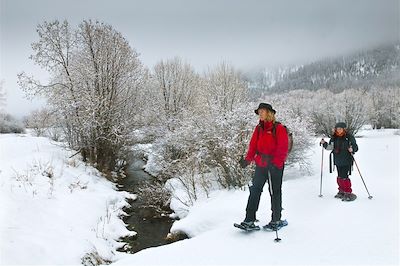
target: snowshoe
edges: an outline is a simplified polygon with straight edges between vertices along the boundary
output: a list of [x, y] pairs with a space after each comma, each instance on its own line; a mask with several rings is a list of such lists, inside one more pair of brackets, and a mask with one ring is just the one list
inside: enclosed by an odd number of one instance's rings
[[351, 193], [345, 193], [343, 197], [342, 196], [342, 201], [354, 201], [357, 197], [355, 194]]
[[260, 227], [259, 226], [254, 224], [254, 222], [241, 222], [240, 224], [234, 223], [234, 227], [235, 227], [248, 232], [258, 230], [260, 230]]
[[345, 193], [341, 191], [340, 191], [333, 197], [340, 199], [342, 199], [344, 197]]
[[271, 221], [271, 222], [264, 226], [263, 227], [264, 230], [269, 231], [274, 231], [279, 230], [283, 227], [288, 225], [288, 222], [285, 220], [280, 220], [278, 221], [274, 221], [276, 222]]

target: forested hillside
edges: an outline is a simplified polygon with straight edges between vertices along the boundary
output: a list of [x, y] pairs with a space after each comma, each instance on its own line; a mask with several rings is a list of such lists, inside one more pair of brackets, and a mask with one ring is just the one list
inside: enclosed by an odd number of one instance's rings
[[310, 64], [283, 69], [267, 70], [261, 75], [254, 75], [250, 80], [251, 88], [255, 95], [265, 94], [266, 91], [271, 92], [282, 92], [299, 89], [312, 90], [327, 89], [335, 92], [339, 92], [349, 88], [360, 88], [369, 89], [373, 87], [379, 87], [383, 88], [400, 86], [400, 44], [378, 47], [372, 50], [362, 51], [355, 54], [321, 60]]

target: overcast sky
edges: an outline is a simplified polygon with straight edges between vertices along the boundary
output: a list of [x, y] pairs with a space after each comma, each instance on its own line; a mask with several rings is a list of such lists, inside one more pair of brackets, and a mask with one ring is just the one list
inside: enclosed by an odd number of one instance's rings
[[0, 80], [4, 81], [3, 85], [8, 94], [6, 110], [18, 118], [41, 105], [39, 101], [27, 101], [22, 98], [22, 93], [18, 87], [16, 75], [22, 71], [33, 74], [43, 79], [47, 77], [45, 72], [35, 67], [28, 57], [32, 52], [30, 44], [37, 40], [36, 25], [46, 20], [67, 19], [73, 26], [85, 19], [97, 20], [110, 24], [127, 38], [134, 49], [138, 52], [143, 63], [150, 68], [160, 60], [180, 56], [196, 68], [200, 73], [208, 66], [213, 66], [224, 60], [242, 70], [263, 66], [267, 67], [291, 64], [299, 64], [317, 60], [324, 57], [339, 55], [388, 43], [399, 41], [399, 0], [275, 0], [201, 0], [197, 1], [183, 0], [145, 0], [141, 1], [131, 0], [64, 0], [1, 0]]

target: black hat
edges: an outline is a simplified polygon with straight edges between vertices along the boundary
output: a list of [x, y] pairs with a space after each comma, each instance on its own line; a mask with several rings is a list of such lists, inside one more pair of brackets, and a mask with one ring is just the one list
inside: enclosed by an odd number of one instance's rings
[[337, 124], [336, 122], [335, 128], [347, 128], [347, 127], [346, 123], [342, 122], [338, 122]]
[[258, 107], [255, 111], [255, 112], [258, 116], [258, 110], [261, 109], [266, 109], [274, 113], [273, 114], [277, 113], [276, 112], [272, 107], [270, 104], [264, 103], [260, 103]]

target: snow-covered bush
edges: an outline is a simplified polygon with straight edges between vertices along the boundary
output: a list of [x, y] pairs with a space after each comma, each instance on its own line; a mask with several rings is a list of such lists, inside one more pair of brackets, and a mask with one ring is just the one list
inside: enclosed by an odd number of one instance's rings
[[[249, 142], [255, 127], [258, 123], [258, 117], [253, 113], [259, 103], [240, 103], [233, 111], [215, 113], [210, 109], [202, 109], [194, 117], [192, 113], [186, 113], [186, 117], [174, 131], [167, 133], [164, 139], [160, 140], [154, 147], [154, 156], [158, 158], [159, 174], [163, 180], [174, 178], [176, 185], [186, 192], [186, 196], [181, 196], [180, 200], [190, 205], [200, 196], [208, 194], [210, 190], [220, 187], [225, 188], [239, 188], [248, 184], [252, 174], [252, 168], [241, 169], [238, 162], [242, 156], [246, 155]], [[294, 136], [294, 146], [286, 165], [299, 164], [302, 168], [307, 168], [307, 159], [305, 155], [310, 147], [310, 133], [314, 130], [306, 118], [296, 116], [277, 99], [276, 104], [278, 120], [287, 126]]]
[[225, 188], [240, 187], [248, 182], [250, 174], [239, 167], [238, 163], [240, 156], [244, 154], [248, 141], [250, 132], [247, 127], [249, 123], [239, 116], [238, 112], [222, 113], [216, 117], [207, 116], [206, 114], [193, 116], [193, 114], [188, 112], [186, 114], [187, 119], [181, 121], [180, 127], [176, 128], [174, 132], [169, 132], [164, 139], [159, 141], [154, 150], [157, 155], [160, 172], [158, 177], [167, 180], [173, 178], [175, 179], [175, 187], [180, 187], [186, 194], [182, 196], [178, 196], [180, 201], [187, 205], [191, 205], [200, 196], [208, 194], [210, 190], [220, 186]]
[[[319, 90], [315, 92], [305, 92], [307, 91], [291, 92], [279, 95], [284, 99], [287, 107], [293, 110], [294, 114], [306, 118], [308, 117], [316, 133], [328, 136], [332, 135], [332, 130], [337, 122], [345, 122], [350, 132], [356, 134], [361, 127], [366, 124], [368, 105], [366, 104], [368, 97], [365, 91], [349, 89], [337, 94], [327, 90]], [[289, 107], [292, 106], [301, 106], [301, 108], [295, 107]]]
[[147, 183], [137, 188], [136, 194], [141, 200], [141, 204], [147, 208], [151, 208], [157, 213], [161, 215], [169, 211], [169, 204], [171, 199], [171, 195], [170, 191], [165, 188], [164, 185], [157, 182], [153, 183], [145, 182]]
[[375, 88], [368, 93], [370, 97], [368, 97], [370, 105], [368, 115], [369, 113], [369, 119], [374, 128], [380, 129], [381, 128], [400, 128], [400, 88], [392, 87], [394, 88], [384, 88], [386, 89], [379, 88]]
[[45, 108], [33, 111], [29, 116], [24, 118], [24, 123], [26, 127], [32, 129], [36, 136], [44, 136], [49, 137], [54, 140], [60, 140], [59, 134], [60, 134], [57, 130], [53, 130], [57, 124], [57, 119], [55, 116], [56, 112]]
[[287, 129], [293, 136], [293, 146], [292, 150], [289, 154], [286, 164], [286, 166], [291, 166], [298, 165], [302, 170], [309, 171], [308, 151], [313, 147], [312, 138], [315, 128], [309, 116], [300, 114], [304, 112], [304, 108], [300, 108], [298, 97], [286, 97], [283, 95], [273, 95], [263, 101], [266, 102], [271, 103], [275, 110], [277, 111], [276, 116], [277, 121], [285, 125]]
[[280, 99], [285, 102], [284, 106], [289, 109], [296, 116], [305, 118], [309, 118], [312, 124], [315, 129], [315, 133], [330, 136], [334, 126], [337, 122], [341, 121], [346, 123], [350, 132], [355, 134], [366, 124], [371, 123], [374, 128], [398, 128], [400, 125], [400, 88], [376, 88], [370, 91], [357, 89], [347, 89], [340, 93], [334, 93], [328, 90], [319, 90], [314, 92], [301, 90], [297, 90], [282, 94], [274, 95], [271, 97]]
[[22, 122], [16, 119], [12, 116], [8, 114], [0, 113], [0, 133], [23, 133], [25, 130]]

